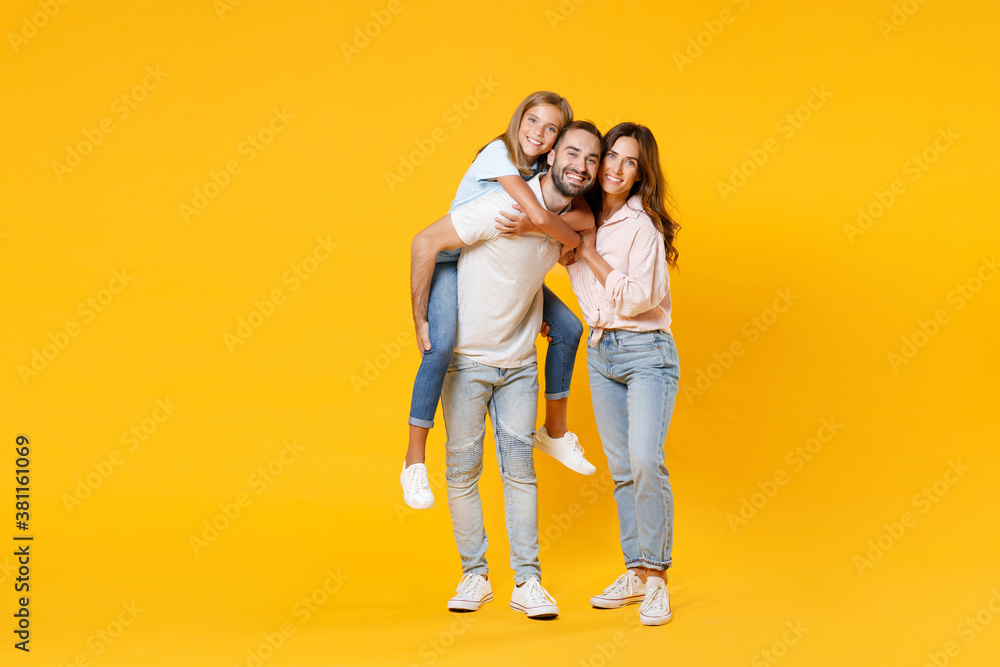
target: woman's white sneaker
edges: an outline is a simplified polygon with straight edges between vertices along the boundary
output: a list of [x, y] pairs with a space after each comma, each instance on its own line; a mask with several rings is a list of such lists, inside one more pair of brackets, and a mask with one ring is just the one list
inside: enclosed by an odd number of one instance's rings
[[544, 424], [536, 431], [533, 444], [536, 449], [548, 454], [570, 469], [580, 474], [591, 475], [596, 472], [596, 467], [585, 459], [583, 450], [576, 435], [568, 430], [562, 438], [554, 438], [549, 435]]
[[404, 495], [404, 502], [413, 509], [428, 509], [434, 506], [434, 497], [430, 489], [426, 466], [422, 463], [406, 466], [405, 460], [400, 480]]
[[648, 576], [646, 583], [646, 593], [639, 610], [640, 621], [643, 625], [656, 626], [665, 624], [671, 620], [671, 614], [668, 591], [664, 580], [653, 576]]
[[537, 578], [531, 577], [520, 586], [515, 586], [511, 595], [510, 607], [516, 611], [524, 612], [530, 618], [552, 618], [557, 617], [559, 612], [555, 600], [541, 585]]
[[646, 586], [633, 570], [627, 570], [625, 574], [621, 575], [616, 581], [606, 588], [602, 593], [591, 598], [591, 605], [596, 608], [611, 609], [642, 602], [646, 592]]
[[448, 609], [452, 611], [476, 611], [484, 604], [493, 599], [491, 587], [488, 580], [481, 575], [471, 573], [463, 576], [456, 589], [456, 595], [448, 601]]

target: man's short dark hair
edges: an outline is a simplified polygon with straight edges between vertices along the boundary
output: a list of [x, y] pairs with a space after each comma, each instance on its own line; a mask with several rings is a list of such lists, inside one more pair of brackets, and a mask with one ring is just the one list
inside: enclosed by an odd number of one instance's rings
[[574, 120], [564, 126], [560, 132], [554, 145], [552, 150], [558, 150], [564, 138], [570, 131], [577, 130], [583, 130], [592, 134], [598, 139], [599, 144], [603, 145], [603, 139], [602, 135], [596, 126], [592, 122], [585, 120]]

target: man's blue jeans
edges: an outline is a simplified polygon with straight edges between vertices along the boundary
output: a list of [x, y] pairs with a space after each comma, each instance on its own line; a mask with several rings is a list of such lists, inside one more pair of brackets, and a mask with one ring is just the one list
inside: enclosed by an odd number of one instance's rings
[[515, 581], [518, 585], [533, 576], [541, 579], [539, 558], [536, 479], [532, 454], [532, 442], [536, 420], [538, 387], [536, 363], [514, 369], [494, 368], [455, 354], [445, 377], [442, 402], [447, 433], [446, 454], [448, 500], [456, 543], [461, 559], [463, 573], [487, 574], [488, 567], [485, 555], [488, 546], [478, 485], [483, 466], [485, 429], [485, 418], [488, 411], [493, 426], [497, 458], [502, 477], [506, 525], [510, 544], [511, 566], [515, 571]]

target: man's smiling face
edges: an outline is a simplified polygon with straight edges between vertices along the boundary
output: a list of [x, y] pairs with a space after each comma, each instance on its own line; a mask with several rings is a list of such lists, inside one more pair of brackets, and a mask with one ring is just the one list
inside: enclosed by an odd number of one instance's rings
[[575, 129], [568, 131], [548, 157], [553, 183], [559, 192], [568, 197], [575, 197], [586, 193], [595, 182], [600, 161], [601, 143], [598, 137], [583, 129]]

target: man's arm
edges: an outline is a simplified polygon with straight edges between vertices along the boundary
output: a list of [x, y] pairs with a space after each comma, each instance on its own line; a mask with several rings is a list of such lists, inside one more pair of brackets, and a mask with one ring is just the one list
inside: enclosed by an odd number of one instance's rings
[[431, 279], [434, 269], [436, 256], [440, 251], [460, 248], [466, 245], [459, 236], [451, 220], [451, 215], [446, 215], [417, 234], [413, 240], [411, 250], [411, 300], [418, 347], [423, 352], [431, 349], [427, 316], [427, 310]]

